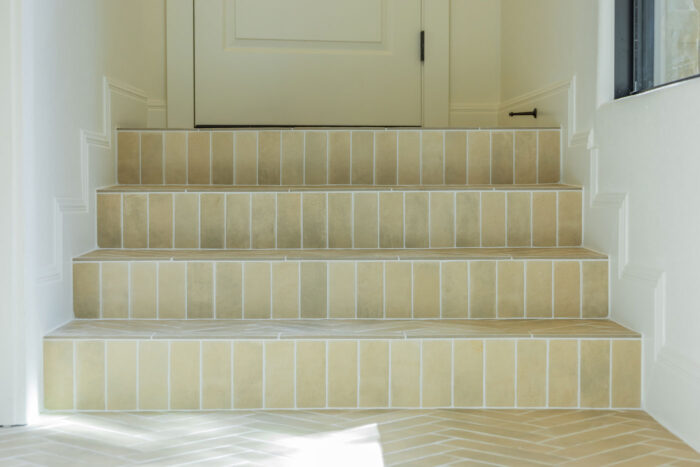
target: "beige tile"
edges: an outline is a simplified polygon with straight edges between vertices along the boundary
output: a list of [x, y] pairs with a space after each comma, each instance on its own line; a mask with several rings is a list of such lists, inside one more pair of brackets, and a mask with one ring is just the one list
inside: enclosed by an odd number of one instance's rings
[[606, 408], [610, 406], [610, 341], [606, 340], [582, 340], [580, 343], [580, 406], [588, 408]]
[[325, 193], [304, 193], [302, 201], [303, 205], [303, 248], [327, 248], [327, 208], [326, 203], [327, 201]]
[[485, 401], [487, 407], [512, 407], [515, 402], [515, 341], [486, 340], [485, 343], [486, 358], [485, 379]]
[[258, 183], [261, 185], [279, 185], [281, 182], [281, 131], [261, 131], [259, 137]]
[[276, 242], [275, 222], [276, 212], [276, 194], [270, 193], [252, 193], [252, 248], [257, 249], [270, 249], [275, 248]]
[[538, 183], [555, 183], [560, 181], [560, 130], [553, 131], [539, 131], [538, 176]]
[[233, 391], [234, 397], [234, 409], [254, 409], [263, 407], [263, 344], [259, 342], [242, 342], [238, 341], [234, 343], [234, 387]]
[[401, 318], [410, 318], [412, 315], [412, 270], [411, 263], [407, 262], [385, 262], [385, 308], [386, 318], [396, 319]]
[[139, 378], [139, 399], [139, 410], [168, 410], [168, 342], [150, 341], [139, 341], [139, 366], [138, 370]]
[[421, 374], [420, 370], [421, 366], [421, 353], [420, 342], [415, 340], [397, 340], [391, 342], [391, 407], [406, 407], [411, 408], [420, 407], [421, 384], [420, 380]]
[[141, 183], [146, 184], [162, 184], [164, 176], [163, 169], [163, 160], [164, 156], [163, 149], [163, 133], [141, 133]]
[[326, 342], [318, 342], [298, 341], [296, 353], [296, 399], [297, 407], [302, 408], [318, 408], [326, 406]]
[[498, 318], [524, 318], [524, 263], [517, 261], [504, 261], [498, 263], [497, 269], [498, 275]]
[[118, 183], [123, 184], [140, 184], [139, 139], [139, 132], [118, 132], [117, 138], [118, 150]]
[[452, 405], [452, 341], [448, 340], [438, 341], [425, 340], [422, 346], [422, 407], [448, 407]]
[[375, 183], [378, 185], [397, 185], [397, 132], [393, 131], [377, 131], [375, 134]]
[[517, 344], [517, 407], [545, 407], [547, 403], [547, 390], [546, 385], [547, 373], [547, 342], [542, 340], [520, 340]]
[[148, 225], [149, 248], [173, 248], [173, 196], [170, 194], [148, 194], [149, 212], [148, 219], [149, 227]]
[[186, 263], [182, 262], [165, 262], [159, 263], [158, 270], [158, 304], [159, 306], [158, 315], [160, 319], [184, 319], [186, 316]]
[[429, 248], [429, 193], [423, 192], [407, 192], [405, 195], [405, 221], [406, 225], [405, 234], [405, 244], [406, 248]]
[[297, 193], [277, 193], [277, 248], [301, 248], [301, 195]]
[[420, 133], [413, 131], [399, 131], [398, 154], [398, 183], [402, 185], [420, 185], [420, 172], [421, 168], [420, 155], [421, 148], [420, 139]]
[[99, 248], [122, 248], [122, 197], [118, 194], [97, 194], [97, 239]]
[[109, 319], [128, 318], [129, 308], [129, 280], [128, 263], [114, 262], [106, 262], [102, 264], [102, 318]]
[[509, 247], [529, 247], [531, 243], [531, 198], [530, 193], [524, 192], [511, 192], [507, 194], [508, 219], [507, 222], [507, 243]]
[[360, 354], [360, 360], [359, 407], [388, 407], [389, 383], [389, 345], [387, 341], [379, 341], [361, 340], [359, 352]]
[[210, 152], [210, 132], [190, 132], [188, 135], [188, 160], [187, 164], [188, 172], [188, 184], [209, 184], [211, 180], [210, 167], [210, 160], [211, 156]]
[[442, 318], [454, 319], [463, 318], [468, 318], [468, 262], [464, 261], [458, 262], [442, 262], [442, 269], [441, 285], [442, 291], [441, 295], [442, 299]]
[[526, 316], [529, 318], [553, 318], [552, 299], [552, 271], [553, 267], [551, 261], [528, 261], [526, 264], [526, 281], [527, 285], [526, 296]]
[[300, 270], [301, 318], [327, 318], [327, 265], [323, 262], [301, 262], [301, 272]]
[[242, 286], [243, 276], [241, 263], [223, 262], [215, 263], [216, 296], [215, 301], [216, 318], [221, 319], [238, 319], [242, 318]]
[[467, 133], [464, 131], [450, 131], [445, 133], [445, 184], [457, 184], [461, 185], [466, 184], [467, 150]]
[[468, 137], [468, 184], [487, 184], [491, 183], [491, 143], [490, 132], [486, 131], [479, 131], [475, 132], [469, 132]]
[[234, 150], [233, 141], [234, 139], [233, 132], [224, 132], [218, 131], [212, 133], [212, 183], [220, 185], [233, 185], [233, 172], [234, 174], [233, 163]]
[[200, 208], [201, 218], [200, 222], [201, 234], [201, 248], [225, 248], [225, 201], [224, 194], [209, 194], [205, 193], [200, 196]]
[[575, 191], [559, 192], [558, 209], [558, 236], [559, 246], [580, 246], [582, 242], [582, 193]]
[[603, 318], [608, 317], [609, 313], [608, 304], [608, 261], [603, 261], [587, 262], [582, 262], [582, 296], [583, 300], [582, 307], [582, 318]]
[[197, 194], [182, 193], [174, 194], [174, 208], [175, 248], [199, 248], [199, 243], [198, 222], [199, 217], [198, 208], [199, 202]]
[[228, 194], [226, 202], [227, 204], [226, 227], [226, 248], [232, 248], [245, 249], [250, 248], [250, 209], [251, 199], [249, 194]]
[[505, 193], [499, 192], [487, 193], [482, 193], [482, 246], [489, 247], [500, 247], [505, 246], [506, 242], [505, 209]]
[[327, 184], [327, 150], [327, 132], [322, 132], [310, 131], [305, 133], [305, 184], [310, 185], [322, 185]]
[[282, 131], [282, 174], [281, 172], [282, 185], [302, 185], [304, 177], [304, 133], [299, 131]]
[[73, 263], [73, 307], [75, 317], [79, 319], [99, 318], [100, 310], [100, 265], [97, 263]]
[[447, 192], [432, 192], [430, 195], [430, 246], [434, 248], [437, 247], [455, 247], [455, 222], [454, 218], [455, 208], [455, 194]]
[[73, 374], [74, 368], [73, 341], [65, 340], [43, 340], [43, 385], [44, 407], [47, 410], [71, 410], [74, 408], [73, 385], [74, 381]]
[[148, 248], [148, 218], [147, 195], [125, 194], [124, 197], [124, 248]]
[[265, 342], [265, 407], [270, 409], [275, 408], [295, 408], [295, 343], [292, 341]]
[[480, 193], [458, 192], [456, 195], [456, 247], [479, 247], [481, 243], [481, 228], [480, 211], [481, 197]]
[[106, 343], [107, 381], [107, 410], [137, 410], [137, 342], [121, 341], [109, 341]]
[[500, 131], [492, 133], [492, 164], [491, 175], [492, 183], [497, 184], [513, 184], [513, 176], [514, 168], [513, 164], [514, 160], [514, 134], [511, 132], [503, 132]]
[[258, 145], [258, 132], [236, 132], [234, 139], [234, 183], [237, 185], [256, 185], [258, 182], [258, 163], [257, 159]]
[[549, 344], [549, 407], [576, 407], [578, 404], [578, 367], [579, 363], [578, 352], [578, 342], [574, 340], [551, 340]]
[[377, 221], [378, 198], [377, 193], [363, 193], [359, 192], [354, 194], [354, 248], [378, 248], [378, 228]]
[[328, 236], [329, 248], [352, 248], [352, 218], [353, 214], [352, 207], [352, 193], [328, 193]]
[[271, 305], [270, 301], [271, 291], [270, 283], [271, 277], [270, 264], [265, 262], [248, 262], [244, 264], [244, 310], [243, 317], [246, 319], [268, 319], [271, 315]]
[[413, 318], [436, 318], [440, 317], [440, 264], [437, 262], [413, 262]]
[[533, 131], [515, 131], [515, 164], [514, 173], [515, 171], [514, 182], [517, 184], [533, 184], [537, 183], [537, 132]]
[[496, 299], [496, 271], [497, 267], [496, 262], [490, 261], [476, 261], [470, 263], [469, 279], [470, 283], [469, 288], [469, 306], [470, 318], [474, 319], [493, 318], [497, 318]]
[[380, 237], [380, 248], [403, 248], [404, 244], [404, 216], [403, 212], [404, 198], [403, 193], [390, 193], [380, 193], [379, 197]]
[[370, 131], [354, 131], [351, 136], [352, 140], [351, 144], [352, 150], [351, 173], [351, 184], [370, 185], [374, 183], [373, 175], [374, 169], [374, 132]]
[[454, 405], [457, 407], [479, 407], [483, 405], [483, 341], [477, 340], [454, 340]]
[[155, 319], [157, 315], [156, 303], [157, 299], [156, 294], [157, 289], [156, 284], [157, 280], [156, 263], [152, 262], [133, 262], [131, 265], [131, 318], [138, 319]]
[[293, 319], [299, 317], [299, 264], [292, 262], [281, 262], [277, 263], [272, 263], [272, 317], [276, 319]]
[[576, 318], [580, 317], [580, 267], [579, 262], [561, 261], [554, 263], [554, 317], [559, 317]]
[[186, 133], [182, 132], [177, 133], [169, 132], [165, 132], [165, 182], [168, 184], [187, 184], [187, 152]]
[[328, 407], [346, 407], [353, 408], [358, 406], [357, 380], [358, 374], [358, 356], [357, 341], [328, 341]]
[[232, 392], [231, 383], [231, 370], [232, 366], [231, 357], [231, 343], [227, 341], [203, 341], [201, 344], [201, 366], [202, 390], [201, 399], [202, 409], [214, 410], [217, 409], [231, 409], [231, 396]]
[[80, 340], [75, 342], [75, 373], [76, 395], [76, 410], [105, 410], [105, 346], [104, 341], [86, 341]]
[[556, 240], [556, 193], [536, 193], [533, 194], [532, 218], [533, 230], [533, 246], [538, 247], [552, 247], [557, 245]]
[[214, 317], [213, 304], [213, 263], [203, 262], [189, 262], [187, 265], [187, 315], [188, 319], [206, 319]]
[[344, 131], [331, 131], [329, 134], [329, 145], [328, 164], [329, 166], [328, 183], [334, 185], [350, 185], [351, 167], [350, 138], [350, 132]]
[[383, 263], [377, 262], [357, 262], [357, 318], [383, 318]]
[[355, 264], [351, 262], [339, 262], [335, 263], [329, 263], [329, 318], [354, 318], [356, 310], [355, 295]]
[[170, 343], [170, 408], [174, 410], [193, 410], [200, 409], [200, 342], [180, 341], [174, 341]]
[[612, 345], [612, 407], [617, 408], [639, 408], [641, 404], [641, 340], [613, 340]]
[[444, 145], [443, 140], [444, 135], [443, 132], [425, 131], [422, 134], [422, 180], [422, 184], [444, 184], [443, 149]]

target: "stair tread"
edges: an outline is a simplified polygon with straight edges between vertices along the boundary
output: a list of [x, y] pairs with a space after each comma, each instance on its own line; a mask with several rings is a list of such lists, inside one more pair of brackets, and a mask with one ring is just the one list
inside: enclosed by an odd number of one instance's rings
[[320, 319], [316, 320], [75, 320], [51, 332], [46, 338], [51, 339], [368, 339], [511, 338], [640, 338], [639, 334], [609, 320], [559, 319], [441, 320], [394, 320]]
[[601, 260], [608, 259], [606, 255], [582, 247], [570, 248], [463, 248], [435, 249], [287, 249], [265, 250], [199, 249], [195, 250], [173, 249], [98, 249], [79, 256], [73, 261], [139, 261], [231, 261], [262, 260], [283, 261], [287, 260], [306, 261], [343, 260], [385, 260], [396, 261], [419, 260], [562, 260]]

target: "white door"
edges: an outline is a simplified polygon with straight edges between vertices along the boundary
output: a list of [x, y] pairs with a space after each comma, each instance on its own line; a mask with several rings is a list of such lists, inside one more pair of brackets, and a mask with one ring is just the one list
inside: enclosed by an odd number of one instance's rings
[[195, 0], [195, 124], [201, 125], [300, 125], [417, 126], [421, 124], [421, 71], [420, 52], [421, 0]]

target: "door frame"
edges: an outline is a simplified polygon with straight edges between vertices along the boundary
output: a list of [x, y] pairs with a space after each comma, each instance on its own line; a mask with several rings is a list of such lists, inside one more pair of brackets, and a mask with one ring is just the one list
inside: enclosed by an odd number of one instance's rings
[[[167, 100], [167, 128], [194, 128], [195, 97], [194, 90], [194, 0], [166, 0]], [[450, 0], [422, 0], [422, 29], [426, 31], [425, 58], [422, 69], [422, 126], [426, 128], [443, 128], [449, 126], [449, 74]]]

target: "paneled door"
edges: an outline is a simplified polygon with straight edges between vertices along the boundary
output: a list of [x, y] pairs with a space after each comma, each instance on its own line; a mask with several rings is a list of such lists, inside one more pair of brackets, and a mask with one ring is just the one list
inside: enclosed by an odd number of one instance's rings
[[195, 0], [195, 123], [200, 126], [220, 125], [417, 126], [421, 125], [421, 0]]

